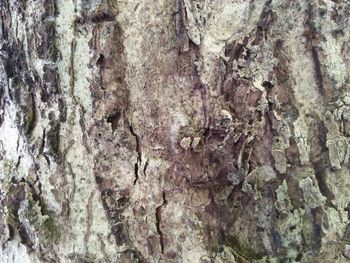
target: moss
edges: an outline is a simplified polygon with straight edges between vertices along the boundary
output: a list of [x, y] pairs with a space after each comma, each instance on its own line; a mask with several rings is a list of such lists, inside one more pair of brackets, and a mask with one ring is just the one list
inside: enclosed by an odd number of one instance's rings
[[251, 262], [251, 260], [256, 260], [260, 259], [264, 256], [254, 251], [254, 249], [245, 241], [241, 238], [237, 236], [230, 235], [226, 235], [224, 241], [225, 245], [229, 247], [233, 250], [232, 253], [234, 253], [237, 257], [241, 259], [241, 262]]
[[19, 221], [18, 222], [18, 217], [17, 212], [15, 208], [10, 207], [9, 209], [8, 207], [8, 211], [7, 220], [8, 225], [15, 226], [17, 225]]
[[[28, 201], [28, 206], [27, 217], [29, 221], [31, 226], [32, 226], [39, 231], [39, 235], [41, 243], [46, 244], [44, 243], [49, 243], [53, 242], [57, 244], [61, 237], [61, 233], [57, 224], [54, 218], [55, 214], [47, 209], [46, 206], [42, 200], [37, 198], [33, 198], [29, 195], [27, 199]], [[34, 199], [39, 199], [35, 201]]]
[[57, 244], [59, 241], [61, 237], [61, 233], [58, 225], [54, 218], [55, 216], [53, 212], [49, 211], [43, 202], [41, 202], [41, 214], [42, 212], [43, 216], [46, 216], [46, 220], [44, 221], [42, 230], [43, 232], [43, 237], [49, 241], [51, 241]]
[[58, 226], [55, 221], [52, 217], [49, 217], [49, 218], [45, 220], [44, 225], [45, 230], [44, 230], [46, 235], [45, 235], [47, 239], [52, 241], [57, 244], [59, 241], [61, 237], [61, 233], [59, 230]]

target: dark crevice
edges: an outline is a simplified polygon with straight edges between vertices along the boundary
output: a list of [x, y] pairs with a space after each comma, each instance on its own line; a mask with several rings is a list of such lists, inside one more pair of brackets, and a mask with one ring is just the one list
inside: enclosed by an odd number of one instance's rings
[[20, 165], [22, 156], [19, 156], [17, 161], [15, 165], [16, 169], [18, 169], [19, 165]]
[[263, 87], [268, 90], [270, 90], [275, 86], [269, 81], [264, 81], [262, 84]]
[[13, 240], [15, 237], [15, 231], [13, 226], [9, 224], [7, 225], [8, 227], [9, 232], [9, 236], [7, 240], [8, 241]]
[[[344, 212], [345, 210], [347, 213], [347, 217], [349, 221], [350, 219], [350, 202], [348, 203], [346, 208], [344, 208]], [[349, 238], [349, 242], [350, 240], [350, 225], [348, 225], [346, 233], [348, 232], [349, 236], [348, 234]]]
[[318, 44], [320, 41], [320, 35], [318, 32], [314, 23], [315, 15], [314, 11], [315, 9], [312, 4], [309, 4], [307, 12], [307, 18], [305, 24], [305, 29], [304, 36], [305, 36], [307, 40], [306, 45], [306, 49], [310, 51], [311, 53], [315, 74], [315, 80], [318, 88], [321, 95], [324, 95], [324, 82], [323, 78], [321, 65], [319, 57]]
[[271, 9], [270, 5], [272, 1], [271, 0], [267, 0], [269, 1], [266, 1], [265, 5], [260, 15], [260, 18], [257, 25], [256, 35], [255, 39], [253, 43], [255, 45], [257, 45], [262, 41], [267, 39], [267, 32], [270, 26], [274, 20], [274, 14], [272, 10]]
[[29, 106], [25, 115], [25, 134], [28, 136], [26, 137], [30, 137], [35, 127], [37, 119], [36, 112], [36, 107], [35, 98], [33, 93], [30, 93], [29, 97], [29, 101], [28, 106]]
[[135, 175], [134, 186], [138, 180], [139, 176], [138, 175], [139, 165], [141, 165], [142, 159], [141, 147], [140, 140], [139, 136], [135, 133], [132, 126], [130, 124], [129, 127], [131, 133], [135, 138], [136, 143], [137, 161], [135, 163]]
[[146, 171], [149, 164], [149, 160], [147, 160], [144, 166], [143, 172], [145, 177], [147, 176]]
[[324, 212], [322, 208], [320, 207], [316, 207], [318, 208], [311, 209], [311, 214], [313, 226], [312, 229], [312, 234], [313, 238], [310, 241], [312, 249], [318, 252], [319, 251], [320, 251], [322, 243], [322, 239], [324, 235], [323, 231], [322, 230], [323, 216]]
[[136, 162], [134, 168], [135, 166], [134, 171], [135, 179], [133, 184], [135, 185], [137, 183], [138, 179], [138, 170], [139, 166], [138, 168], [138, 162]]
[[107, 123], [110, 123], [112, 128], [112, 132], [113, 132], [117, 129], [119, 120], [120, 120], [121, 114], [120, 112], [116, 112], [114, 113], [113, 113], [107, 117]]
[[303, 254], [301, 253], [299, 253], [296, 258], [295, 257], [296, 262], [300, 262], [302, 259]]
[[321, 194], [327, 198], [326, 201], [326, 205], [330, 207], [336, 208], [331, 201], [335, 199], [334, 193], [333, 195], [332, 191], [328, 188], [326, 181], [326, 171], [324, 167], [324, 162], [320, 161], [314, 163], [315, 176], [318, 183], [318, 184]]
[[49, 158], [46, 154], [45, 152], [43, 155], [48, 165], [49, 168], [50, 166], [51, 163]]
[[323, 78], [321, 68], [321, 66], [317, 49], [315, 46], [312, 46], [311, 49], [313, 62], [314, 66], [315, 74], [315, 79], [321, 95], [324, 95], [324, 89]]
[[33, 246], [34, 248], [34, 244], [26, 230], [25, 226], [24, 225], [20, 223], [19, 227], [18, 228], [18, 233], [21, 240], [21, 243], [24, 244], [27, 249], [31, 252], [33, 252], [34, 251]]
[[166, 196], [165, 198], [165, 193], [163, 190], [163, 203], [159, 206], [156, 209], [155, 218], [156, 216], [156, 226], [159, 237], [160, 245], [161, 249], [161, 253], [164, 254], [164, 236], [162, 231], [161, 230], [161, 225], [160, 227], [161, 221], [161, 213], [162, 207], [166, 205], [167, 203]]
[[75, 102], [76, 102], [76, 100], [74, 96], [75, 82], [75, 78], [74, 65], [75, 63], [74, 58], [76, 47], [76, 39], [74, 38], [71, 43], [71, 50], [70, 63], [69, 67], [70, 83], [71, 93]]
[[47, 131], [46, 136], [46, 147], [48, 152], [46, 153], [48, 154], [59, 160], [61, 156], [60, 147], [60, 129], [61, 125], [60, 122], [54, 121], [56, 122], [52, 122], [51, 125], [50, 129]]
[[42, 135], [41, 142], [39, 150], [39, 154], [42, 154], [44, 150], [46, 139], [46, 129], [43, 129], [43, 133]]
[[313, 147], [319, 151], [314, 153], [314, 157], [313, 155], [311, 160], [315, 173], [315, 177], [317, 181], [318, 186], [322, 195], [327, 198], [326, 201], [326, 206], [332, 207], [337, 209], [332, 202], [335, 198], [333, 193], [328, 186], [326, 181], [327, 169], [329, 163], [328, 154], [328, 149], [326, 145], [327, 139], [327, 130], [324, 123], [316, 117], [314, 118], [318, 120], [317, 128], [315, 132], [315, 137], [318, 138], [317, 143], [318, 144]]
[[284, 49], [284, 44], [283, 40], [277, 40], [275, 45], [274, 56], [278, 61], [278, 64], [276, 68], [276, 86], [273, 87], [278, 89], [277, 90], [281, 89], [281, 93], [284, 91], [286, 95], [285, 103], [282, 103], [281, 108], [284, 112], [288, 113], [288, 117], [291, 121], [296, 120], [299, 115], [299, 111], [297, 107], [296, 108], [297, 102], [293, 90], [292, 85], [292, 81], [289, 76], [288, 71], [290, 66], [289, 64], [290, 62], [288, 58]]
[[136, 142], [136, 150], [138, 154], [138, 161], [140, 162], [142, 161], [141, 150], [140, 140], [139, 136], [135, 133], [132, 126], [130, 124], [129, 128], [131, 133], [135, 138]]
[[100, 55], [97, 61], [96, 62], [97, 65], [102, 66], [103, 66], [105, 62], [105, 58], [103, 54], [100, 54]]
[[99, 14], [94, 17], [92, 17], [91, 21], [94, 23], [100, 23], [109, 22], [113, 22], [115, 21], [115, 17], [113, 15], [109, 14], [107, 14], [103, 12], [104, 13]]
[[67, 108], [66, 103], [64, 98], [62, 97], [63, 98], [58, 98], [58, 108], [60, 113], [59, 114], [59, 119], [61, 123], [66, 122], [67, 118]]
[[[86, 112], [83, 107], [81, 107], [80, 112], [80, 116], [79, 123], [81, 127], [82, 131], [86, 131], [87, 130], [85, 124], [84, 120], [84, 116]], [[88, 153], [91, 153], [91, 149], [89, 145], [87, 136], [86, 132], [83, 132], [82, 136], [83, 142], [83, 144]]]
[[74, 23], [78, 25], [89, 24], [93, 23], [96, 24], [107, 23], [111, 23], [116, 22], [115, 15], [104, 12], [98, 11], [97, 13], [93, 14], [92, 14], [84, 7], [82, 8], [86, 10], [84, 10], [82, 16], [75, 19]]

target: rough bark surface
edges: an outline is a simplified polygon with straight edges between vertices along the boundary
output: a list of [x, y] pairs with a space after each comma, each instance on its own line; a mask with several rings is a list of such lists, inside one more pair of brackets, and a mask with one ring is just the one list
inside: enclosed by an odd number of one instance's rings
[[0, 262], [275, 262], [350, 262], [350, 177], [349, 173], [350, 103], [350, 30], [350, 4], [347, 0], [94, 0], [0, 0]]

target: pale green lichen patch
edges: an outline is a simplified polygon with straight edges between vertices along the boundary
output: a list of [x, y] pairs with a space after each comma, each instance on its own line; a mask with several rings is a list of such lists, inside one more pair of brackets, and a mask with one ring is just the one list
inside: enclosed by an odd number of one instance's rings
[[332, 166], [338, 169], [341, 169], [341, 163], [347, 163], [349, 159], [349, 139], [346, 137], [341, 135], [339, 127], [333, 115], [327, 110], [324, 117], [324, 121], [327, 131], [327, 140], [326, 145], [329, 151], [329, 158]]
[[7, 159], [3, 159], [2, 162], [2, 173], [5, 178], [8, 178], [15, 177], [18, 172], [17, 170], [16, 163], [16, 162]]
[[308, 208], [315, 208], [321, 206], [325, 203], [326, 199], [320, 192], [320, 191], [317, 185], [314, 180], [313, 181], [310, 177], [306, 177], [306, 178], [300, 180], [299, 183], [299, 187], [302, 189], [303, 193], [304, 200]]
[[283, 182], [276, 190], [277, 199], [275, 203], [277, 209], [283, 213], [287, 213], [288, 214], [293, 208], [293, 207], [289, 198], [288, 191], [288, 186], [286, 180], [283, 180]]

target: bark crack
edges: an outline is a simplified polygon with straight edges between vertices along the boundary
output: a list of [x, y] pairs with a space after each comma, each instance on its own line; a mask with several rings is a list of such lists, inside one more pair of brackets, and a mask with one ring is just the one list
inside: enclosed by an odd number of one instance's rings
[[73, 170], [72, 166], [70, 162], [67, 162], [68, 167], [69, 171], [72, 176], [72, 180], [73, 178], [72, 182], [73, 186], [72, 184], [72, 190], [70, 196], [71, 201], [74, 197], [76, 190], [76, 175], [74, 171]]
[[74, 101], [77, 102], [74, 94], [75, 86], [75, 80], [74, 63], [75, 63], [74, 58], [76, 47], [76, 40], [77, 39], [73, 38], [71, 44], [71, 52], [69, 73], [70, 73], [70, 81], [71, 93]]
[[85, 113], [84, 106], [83, 108], [81, 104], [80, 107], [80, 118], [79, 123], [81, 127], [82, 135], [82, 141], [85, 148], [90, 155], [91, 153], [91, 149], [88, 143], [88, 140], [86, 132], [86, 126], [84, 121], [84, 117]]
[[44, 148], [46, 143], [46, 130], [44, 127], [42, 136], [41, 141], [41, 143], [39, 149], [39, 154], [42, 154], [44, 152]]
[[139, 178], [138, 176], [138, 172], [139, 168], [138, 165], [138, 161], [137, 161], [134, 166], [134, 172], [135, 178], [133, 184], [135, 185], [137, 182]]
[[318, 47], [317, 45], [320, 41], [320, 34], [318, 33], [313, 20], [315, 15], [313, 9], [315, 8], [310, 3], [307, 12], [307, 16], [305, 24], [305, 30], [304, 34], [306, 38], [308, 41], [306, 45], [307, 45], [307, 47], [311, 53], [312, 60], [314, 68], [315, 77], [315, 81], [321, 95], [324, 96], [324, 89], [323, 78], [320, 60], [318, 52]]
[[156, 224], [157, 232], [159, 236], [159, 240], [161, 249], [161, 253], [164, 254], [164, 235], [161, 229], [161, 220], [162, 220], [161, 216], [162, 210], [161, 212], [163, 205], [164, 207], [167, 203], [166, 197], [165, 195], [165, 191], [163, 191], [163, 201], [161, 205], [156, 208], [156, 212], [155, 214], [156, 220]]
[[147, 159], [145, 164], [144, 167], [143, 171], [145, 178], [147, 175], [146, 170], [147, 170], [149, 163], [149, 159]]
[[87, 252], [88, 254], [88, 242], [91, 230], [90, 231], [91, 225], [91, 223], [93, 216], [92, 200], [94, 195], [94, 191], [93, 191], [90, 196], [88, 200], [88, 203], [86, 208], [87, 210], [87, 227], [86, 232], [84, 236], [84, 245]]
[[319, 58], [317, 47], [313, 46], [312, 45], [311, 49], [313, 61], [315, 73], [316, 75], [315, 77], [318, 88], [321, 95], [324, 95], [324, 89], [323, 78], [321, 68], [321, 64]]
[[141, 165], [142, 159], [141, 147], [140, 138], [138, 134], [136, 134], [132, 126], [133, 125], [129, 125], [129, 129], [131, 133], [134, 137], [135, 138], [136, 146], [137, 159], [134, 165], [135, 169], [134, 174], [135, 176], [134, 185], [136, 184], [139, 178], [139, 166]]

